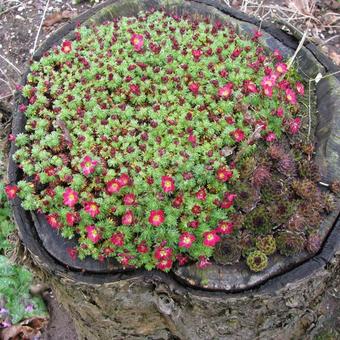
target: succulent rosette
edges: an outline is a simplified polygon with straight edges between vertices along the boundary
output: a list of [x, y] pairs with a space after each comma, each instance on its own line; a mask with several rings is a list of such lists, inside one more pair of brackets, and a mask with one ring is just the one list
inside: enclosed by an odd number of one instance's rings
[[[77, 240], [77, 247], [70, 251], [70, 256], [82, 259], [88, 256], [101, 260], [110, 257], [117, 259], [123, 266], [153, 268], [169, 271], [175, 262], [181, 265], [195, 260], [201, 268], [206, 266], [222, 236], [232, 234], [236, 241], [241, 226], [233, 220], [237, 185], [244, 180], [242, 170], [247, 160], [260, 148], [272, 147], [284, 134], [296, 138], [305, 115], [299, 103], [305, 92], [293, 68], [288, 68], [279, 51], [271, 54], [259, 44], [260, 32], [254, 32], [252, 39], [237, 35], [232, 28], [219, 22], [196, 21], [185, 15], [181, 17], [158, 11], [152, 11], [133, 18], [124, 17], [95, 27], [80, 27], [75, 33], [74, 40], [66, 40], [46, 53], [38, 62], [34, 62], [22, 92], [28, 103], [19, 107], [26, 117], [25, 132], [13, 137], [18, 148], [14, 157], [25, 176], [22, 181], [6, 189], [9, 197], [19, 196], [25, 209], [43, 212], [50, 226], [60, 232], [63, 237]], [[266, 156], [270, 163], [257, 164], [256, 180], [247, 179], [247, 183], [254, 183], [256, 190], [267, 189], [266, 184], [273, 180], [270, 168], [280, 162], [281, 168], [290, 169], [292, 165], [285, 152], [278, 153], [277, 160]], [[256, 237], [272, 231], [271, 221], [264, 217], [266, 207], [260, 207], [246, 221]]]

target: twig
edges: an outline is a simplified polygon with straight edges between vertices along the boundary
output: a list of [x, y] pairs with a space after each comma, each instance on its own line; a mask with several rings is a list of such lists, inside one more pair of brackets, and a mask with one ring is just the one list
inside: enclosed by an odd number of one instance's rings
[[268, 12], [263, 16], [260, 18], [260, 21], [259, 30], [261, 30], [263, 21], [270, 13], [271, 15], [271, 11]]
[[[325, 74], [327, 75], [321, 77], [320, 79], [319, 77], [319, 80], [332, 76], [340, 73], [340, 71], [337, 71], [329, 74]], [[315, 81], [315, 79], [312, 80]]]
[[4, 99], [5, 99], [9, 98], [13, 96], [13, 93], [0, 97], [0, 101]]
[[287, 67], [289, 70], [296, 57], [299, 52], [303, 46], [304, 43], [307, 36], [307, 30], [306, 30], [303, 35], [297, 48], [293, 56], [289, 61], [287, 65]]
[[261, 9], [265, 1], [266, 0], [262, 0], [262, 1], [259, 6], [258, 6], [256, 10], [253, 14], [255, 17], [257, 14]]
[[15, 71], [16, 71], [20, 76], [22, 72], [12, 63], [6, 58], [4, 56], [0, 55], [0, 59], [1, 58], [5, 61], [11, 66], [12, 66]]
[[7, 85], [10, 90], [12, 90], [12, 88], [10, 84], [11, 83], [7, 83], [9, 82], [3, 79], [1, 77], [0, 80], [1, 81]]
[[20, 4], [16, 5], [4, 10], [3, 12], [0, 12], [0, 16], [3, 15], [8, 12], [11, 11], [11, 10], [21, 6], [21, 2]]
[[37, 45], [38, 40], [43, 23], [45, 18], [49, 3], [50, 0], [47, 0], [45, 6], [42, 18], [41, 19], [40, 25], [38, 29], [37, 34], [35, 39], [33, 48], [32, 53], [32, 57], [34, 53]]
[[12, 91], [14, 91], [14, 89], [11, 85], [11, 80], [4, 71], [0, 68], [0, 72], [6, 79], [9, 86]]
[[336, 38], [340, 37], [340, 35], [335, 35], [333, 36], [328, 39], [327, 39], [324, 41], [320, 43], [320, 46], [326, 45], [327, 44], [332, 40]]

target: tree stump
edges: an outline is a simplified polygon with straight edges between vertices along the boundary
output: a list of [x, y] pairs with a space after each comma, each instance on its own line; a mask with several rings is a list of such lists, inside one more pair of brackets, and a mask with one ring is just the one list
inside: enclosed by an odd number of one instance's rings
[[[32, 268], [51, 285], [58, 299], [69, 312], [73, 320], [80, 339], [209, 339], [300, 338], [316, 323], [317, 315], [313, 311], [318, 305], [320, 297], [337, 277], [339, 269], [340, 234], [339, 203], [337, 212], [326, 218], [322, 226], [324, 242], [321, 250], [313, 256], [305, 254], [287, 259], [278, 258], [262, 274], [251, 274], [242, 267], [222, 266], [214, 265], [208, 269], [199, 271], [193, 266], [177, 268], [168, 274], [156, 271], [126, 270], [113, 261], [100, 263], [93, 260], [73, 261], [68, 257], [65, 250], [72, 242], [63, 239], [47, 226], [43, 215], [24, 211], [18, 198], [11, 203], [22, 241], [29, 251], [35, 264]], [[315, 79], [319, 73], [324, 76], [321, 80], [308, 82], [316, 95], [316, 101], [312, 111], [314, 124], [316, 145], [316, 157], [321, 169], [323, 182], [328, 183], [340, 178], [340, 91], [338, 75], [330, 75], [338, 70], [313, 44], [306, 42], [299, 52], [299, 70], [306, 80]], [[124, 15], [135, 15], [142, 10], [164, 7], [179, 14], [188, 13], [198, 19], [207, 16], [212, 19], [230, 23], [240, 33], [249, 33], [258, 28], [260, 21], [214, 1], [204, 0], [189, 1], [171, 0], [133, 0], [121, 1], [109, 0], [74, 19], [51, 36], [35, 54], [34, 59], [39, 60], [44, 52], [63, 39], [72, 39], [74, 29], [79, 22], [85, 25], [100, 23]], [[299, 43], [296, 38], [267, 23], [262, 23], [262, 43], [271, 49], [279, 48], [285, 57], [292, 56]], [[22, 132], [25, 117], [17, 111], [13, 119], [13, 135]], [[17, 182], [21, 177], [20, 171], [10, 157], [8, 174], [10, 182]], [[10, 156], [15, 152], [15, 146], [12, 142]], [[18, 95], [17, 105], [24, 100]], [[29, 70], [22, 81], [25, 85]]]

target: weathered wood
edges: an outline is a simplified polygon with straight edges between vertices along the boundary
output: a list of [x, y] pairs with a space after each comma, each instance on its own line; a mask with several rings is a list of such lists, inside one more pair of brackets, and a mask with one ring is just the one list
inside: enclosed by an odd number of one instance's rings
[[[334, 278], [339, 267], [339, 261], [326, 268], [327, 264], [340, 249], [340, 225], [338, 213], [331, 214], [323, 223], [324, 246], [315, 256], [305, 253], [293, 258], [275, 257], [267, 270], [259, 274], [252, 274], [241, 264], [234, 266], [215, 265], [203, 271], [193, 266], [178, 268], [168, 275], [157, 271], [131, 270], [127, 271], [111, 259], [101, 263], [91, 259], [72, 261], [65, 250], [74, 245], [74, 241], [64, 239], [48, 226], [43, 215], [28, 213], [21, 208], [19, 199], [15, 199], [12, 205], [16, 222], [22, 239], [30, 252], [35, 263], [43, 270], [45, 277], [53, 287], [61, 303], [70, 311], [81, 339], [113, 339], [130, 338], [170, 339], [177, 337], [183, 339], [221, 339], [280, 338], [299, 337], [311, 321], [307, 309], [312, 307], [319, 295], [324, 292], [330, 279]], [[251, 33], [259, 26], [259, 21], [214, 1], [206, 0], [187, 1], [183, 0], [136, 0], [120, 1], [110, 0], [90, 10], [61, 28], [44, 43], [35, 54], [34, 59], [39, 60], [45, 51], [65, 38], [71, 39], [77, 22], [88, 25], [94, 22], [98, 23], [123, 15], [135, 15], [141, 10], [164, 7], [179, 13], [187, 12], [198, 18], [204, 16], [230, 23], [241, 33]], [[320, 81], [316, 86], [318, 117], [316, 132], [318, 162], [321, 166], [323, 181], [328, 182], [340, 177], [340, 163], [339, 150], [340, 130], [339, 79], [337, 74]], [[335, 66], [310, 43], [305, 43], [298, 56], [300, 71], [306, 79], [315, 78], [318, 73], [334, 72]], [[268, 23], [263, 23], [261, 42], [271, 49], [279, 48], [287, 58], [291, 56], [299, 43], [296, 39]], [[16, 111], [13, 122], [13, 133], [17, 134], [22, 131], [25, 119], [23, 115]], [[17, 182], [22, 175], [14, 162], [10, 159], [8, 174], [11, 182]], [[292, 316], [284, 327], [286, 314]], [[17, 96], [17, 104], [24, 101], [23, 97]], [[12, 142], [11, 156], [16, 148]], [[24, 84], [29, 70], [23, 80]]]

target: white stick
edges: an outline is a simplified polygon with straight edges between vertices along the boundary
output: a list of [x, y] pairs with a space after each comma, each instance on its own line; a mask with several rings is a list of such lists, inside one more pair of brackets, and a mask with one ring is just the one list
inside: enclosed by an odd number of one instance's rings
[[22, 72], [12, 63], [6, 58], [4, 56], [0, 55], [0, 59], [1, 58], [5, 61], [11, 66], [12, 66], [15, 71], [16, 71], [20, 76]]
[[10, 90], [12, 90], [12, 88], [10, 84], [5, 80], [1, 78], [0, 77], [0, 81], [1, 81], [7, 85]]
[[0, 73], [5, 77], [7, 81], [6, 82], [12, 91], [15, 89], [11, 86], [11, 80], [4, 71], [0, 68]]
[[47, 0], [45, 6], [42, 18], [40, 24], [40, 25], [38, 29], [37, 34], [35, 39], [33, 48], [32, 55], [32, 57], [34, 53], [37, 45], [38, 40], [43, 23], [48, 8], [49, 2], [49, 0]]
[[0, 97], [0, 101], [1, 100], [9, 98], [13, 96], [13, 93]]
[[297, 48], [293, 56], [289, 61], [287, 65], [288, 70], [289, 69], [294, 61], [297, 55], [303, 46], [304, 43], [307, 36], [307, 30], [306, 30], [303, 35]]

